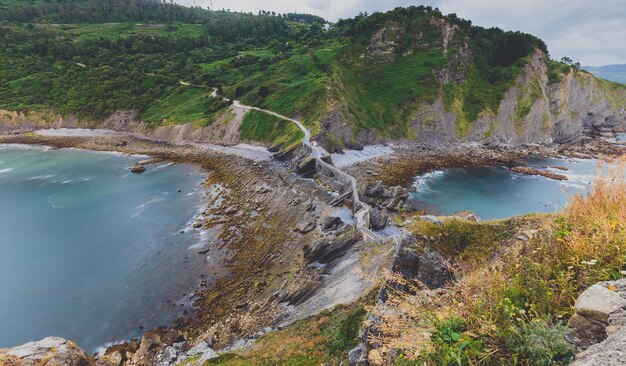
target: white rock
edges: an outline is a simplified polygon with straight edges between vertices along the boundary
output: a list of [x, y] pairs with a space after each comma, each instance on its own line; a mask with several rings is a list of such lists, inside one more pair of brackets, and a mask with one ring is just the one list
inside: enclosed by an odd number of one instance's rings
[[575, 310], [577, 314], [600, 321], [607, 323], [610, 315], [616, 311], [626, 307], [626, 300], [622, 298], [619, 294], [604, 287], [596, 283], [580, 295], [575, 304]]

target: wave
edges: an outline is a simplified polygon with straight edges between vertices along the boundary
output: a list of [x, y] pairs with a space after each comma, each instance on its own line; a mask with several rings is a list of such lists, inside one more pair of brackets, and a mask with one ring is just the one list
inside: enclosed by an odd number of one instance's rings
[[15, 170], [12, 168], [7, 168], [5, 169], [0, 169], [0, 173], [4, 173], [9, 172]]
[[130, 217], [134, 218], [138, 217], [140, 214], [144, 212], [147, 206], [153, 203], [164, 201], [164, 197], [156, 197], [144, 203], [139, 205], [135, 208], [136, 212]]
[[436, 171], [429, 172], [417, 177], [414, 182], [412, 186], [414, 192], [421, 193], [426, 192], [432, 190], [430, 187], [430, 182], [435, 178], [441, 177], [445, 174], [445, 170], [434, 170]]

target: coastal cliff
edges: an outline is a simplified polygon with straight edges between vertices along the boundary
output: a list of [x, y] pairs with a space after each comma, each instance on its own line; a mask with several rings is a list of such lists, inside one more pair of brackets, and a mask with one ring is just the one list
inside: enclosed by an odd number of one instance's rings
[[[570, 143], [599, 130], [625, 130], [626, 86], [599, 79], [571, 64], [551, 60], [545, 43], [532, 35], [473, 26], [469, 21], [423, 6], [394, 9], [388, 13], [362, 14], [321, 28], [319, 18], [302, 17], [297, 23], [284, 17], [214, 12], [162, 4], [180, 24], [169, 26], [164, 23], [124, 25], [91, 21], [59, 27], [48, 24], [48, 18], [82, 17], [93, 12], [93, 20], [102, 17], [96, 3], [87, 2], [79, 9], [54, 2], [47, 5], [16, 5], [0, 9], [0, 18], [30, 15], [28, 19], [0, 25], [0, 58], [5, 66], [0, 72], [0, 131], [23, 131], [53, 127], [84, 127], [136, 132], [161, 140], [177, 142], [204, 142], [232, 145], [245, 141], [271, 146], [291, 144], [294, 131], [289, 123], [243, 109], [236, 101], [302, 121], [312, 131], [313, 139], [332, 153], [375, 143], [399, 141], [426, 142], [480, 142], [492, 144]], [[175, 18], [182, 10], [191, 12], [200, 19]]]

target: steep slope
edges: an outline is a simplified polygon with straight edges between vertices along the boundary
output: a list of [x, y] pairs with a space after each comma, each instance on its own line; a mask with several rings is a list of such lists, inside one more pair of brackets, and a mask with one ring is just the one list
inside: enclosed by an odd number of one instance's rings
[[[211, 94], [214, 87], [226, 97], [303, 120], [314, 132], [314, 139], [332, 151], [388, 140], [439, 142], [475, 141], [512, 144], [531, 142], [569, 142], [577, 140], [585, 129], [625, 127], [626, 87], [598, 79], [589, 74], [550, 60], [544, 42], [530, 35], [472, 26], [470, 22], [428, 7], [398, 8], [385, 14], [359, 15], [324, 28], [320, 17], [292, 14], [256, 16], [183, 7], [159, 1], [83, 0], [64, 2], [34, 2], [25, 4], [5, 0], [0, 8], [0, 19], [11, 21], [0, 24], [0, 60], [3, 64], [0, 75], [0, 129], [20, 129], [41, 126], [97, 126], [138, 131], [164, 138], [233, 144], [245, 139], [267, 144], [290, 141], [288, 129], [253, 127], [249, 123], [264, 123], [252, 117], [243, 125], [244, 115]], [[76, 24], [53, 24], [71, 21]]]

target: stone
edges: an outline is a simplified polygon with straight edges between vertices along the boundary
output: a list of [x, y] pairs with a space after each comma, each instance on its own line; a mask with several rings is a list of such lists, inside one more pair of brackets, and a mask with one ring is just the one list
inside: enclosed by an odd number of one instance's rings
[[373, 208], [370, 212], [370, 225], [373, 230], [381, 230], [387, 227], [389, 219], [389, 216], [384, 212], [377, 208]]
[[138, 164], [134, 164], [130, 169], [131, 172], [137, 174], [145, 172], [146, 169], [145, 168], [143, 165], [136, 163]]
[[431, 215], [425, 215], [419, 217], [420, 220], [429, 222], [439, 226], [443, 226], [444, 224], [444, 222], [435, 216]]
[[617, 293], [599, 284], [597, 284], [592, 286], [582, 293], [576, 301], [574, 308], [575, 312], [582, 316], [600, 321], [607, 324], [610, 315], [615, 312], [626, 307], [626, 300]]
[[62, 366], [95, 366], [95, 360], [71, 342], [59, 337], [48, 337], [36, 342], [30, 342], [10, 349], [0, 350], [0, 365], [23, 366], [38, 366], [43, 364], [47, 365]]
[[297, 223], [294, 229], [294, 231], [298, 232], [302, 234], [305, 234], [315, 229], [316, 225], [315, 221], [310, 218], [305, 218]]
[[349, 365], [352, 366], [357, 366], [359, 363], [364, 352], [362, 345], [360, 345], [355, 348], [350, 351], [349, 351], [348, 355]]
[[566, 335], [566, 339], [575, 347], [577, 352], [581, 352], [593, 345], [601, 342], [607, 338], [606, 326], [604, 323], [575, 314], [568, 320], [568, 326], [573, 330]]
[[296, 173], [303, 176], [303, 177], [310, 178], [314, 176], [317, 171], [317, 163], [315, 159], [310, 157], [306, 157], [299, 162], [296, 169]]
[[362, 238], [362, 235], [358, 232], [350, 231], [337, 237], [333, 240], [324, 240], [308, 245], [303, 248], [304, 259], [309, 263], [317, 262], [324, 264], [328, 263], [336, 259], [344, 256], [350, 248]]
[[453, 216], [456, 217], [460, 218], [467, 221], [475, 222], [479, 222], [480, 220], [479, 216], [474, 213], [470, 211], [460, 211], [454, 213]]
[[619, 331], [609, 336], [604, 342], [596, 344], [590, 347], [585, 351], [577, 355], [575, 361], [570, 365], [575, 366], [621, 366], [626, 365], [626, 328], [623, 328]]
[[345, 223], [340, 219], [342, 218], [331, 216], [325, 216], [325, 217], [321, 219], [320, 224], [321, 229], [326, 232], [327, 231], [332, 231], [336, 230]]

